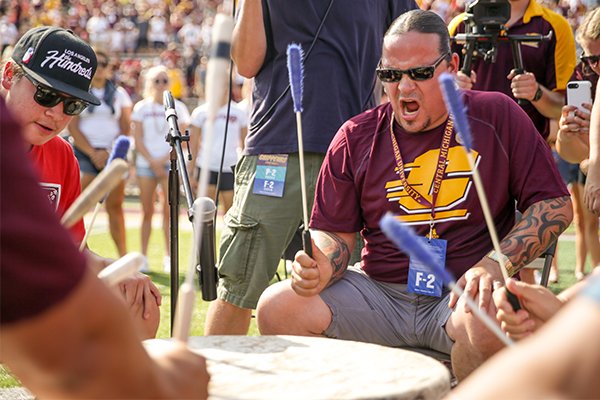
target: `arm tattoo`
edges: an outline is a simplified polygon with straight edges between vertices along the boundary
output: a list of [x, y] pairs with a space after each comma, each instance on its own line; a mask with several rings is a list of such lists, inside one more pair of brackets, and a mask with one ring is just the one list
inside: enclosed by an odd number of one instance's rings
[[501, 243], [501, 250], [512, 262], [514, 269], [508, 272], [511, 276], [513, 275], [540, 255], [549, 247], [569, 225], [572, 219], [572, 209], [570, 197], [563, 197], [539, 201], [530, 206], [524, 213], [521, 220], [517, 223]]
[[320, 231], [312, 237], [316, 244], [329, 260], [332, 266], [333, 272], [331, 279], [328, 286], [339, 280], [347, 268], [350, 257], [351, 256], [349, 248], [346, 242], [340, 237], [334, 233], [329, 232]]

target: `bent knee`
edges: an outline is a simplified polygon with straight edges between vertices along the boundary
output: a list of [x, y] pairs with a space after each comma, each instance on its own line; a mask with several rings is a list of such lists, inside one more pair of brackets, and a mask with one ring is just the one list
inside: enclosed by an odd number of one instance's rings
[[291, 287], [291, 281], [287, 280], [270, 286], [260, 297], [257, 308], [257, 323], [259, 331], [263, 335], [287, 334], [292, 335], [320, 335], [328, 326], [331, 320], [331, 313], [326, 305], [319, 296], [303, 297], [296, 294]]
[[257, 307], [256, 315], [258, 327], [261, 334], [284, 334], [290, 332], [286, 332], [286, 322], [290, 322], [288, 317], [291, 309], [294, 305], [293, 295], [295, 294], [292, 290], [289, 281], [283, 281], [269, 286], [262, 294], [259, 299]]

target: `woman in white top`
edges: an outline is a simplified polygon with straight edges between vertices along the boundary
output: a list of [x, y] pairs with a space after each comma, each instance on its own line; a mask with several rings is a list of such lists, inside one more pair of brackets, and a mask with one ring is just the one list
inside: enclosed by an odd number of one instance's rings
[[[168, 182], [169, 154], [171, 148], [165, 139], [170, 127], [166, 121], [163, 100], [163, 92], [168, 89], [169, 85], [167, 70], [164, 66], [155, 66], [146, 71], [145, 78], [143, 99], [134, 106], [132, 117], [133, 125], [133, 133], [137, 153], [136, 162], [136, 170], [143, 212], [143, 217], [141, 229], [141, 252], [147, 256], [148, 245], [152, 227], [152, 219], [154, 211], [154, 201], [157, 185], [160, 185], [163, 194], [161, 202], [163, 215], [163, 229], [165, 241], [165, 256], [163, 260], [163, 267], [166, 272], [170, 269], [169, 233]], [[175, 100], [175, 110], [177, 114], [180, 132], [184, 132], [190, 120], [189, 112], [182, 102]]]
[[[247, 132], [247, 112], [232, 99], [229, 115], [227, 138], [225, 146], [225, 151], [223, 155], [223, 144], [227, 119], [227, 104], [228, 94], [225, 89], [224, 95], [219, 104], [219, 108], [212, 124], [212, 132], [208, 132], [210, 125], [208, 119], [208, 104], [201, 105], [192, 112], [190, 134], [190, 146], [193, 158], [190, 164], [194, 170], [193, 188], [197, 186], [201, 170], [206, 162], [209, 172], [209, 180], [206, 195], [216, 201], [218, 175], [222, 156], [223, 158], [221, 173], [221, 178], [219, 182], [219, 201], [223, 208], [223, 212], [227, 212], [232, 205], [233, 200], [234, 180], [233, 168], [238, 160], [238, 156], [241, 152]], [[238, 93], [241, 89], [240, 82], [234, 82], [234, 90]]]
[[[102, 99], [102, 104], [98, 106], [90, 106], [78, 116], [74, 117], [68, 127], [70, 133], [74, 141], [74, 151], [80, 165], [82, 189], [85, 189], [96, 176], [105, 166], [115, 139], [120, 135], [129, 135], [132, 103], [128, 94], [124, 89], [115, 85], [111, 80], [113, 72], [107, 54], [101, 51], [96, 51], [98, 66], [91, 84], [91, 91], [97, 98]], [[110, 233], [120, 256], [124, 256], [127, 252], [126, 243], [126, 235], [123, 208], [125, 182], [123, 181], [109, 193], [105, 203], [108, 216]]]

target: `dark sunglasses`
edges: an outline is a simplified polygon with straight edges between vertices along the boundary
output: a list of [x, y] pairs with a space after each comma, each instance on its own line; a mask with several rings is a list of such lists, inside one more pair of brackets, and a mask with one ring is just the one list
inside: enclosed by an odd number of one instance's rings
[[25, 77], [36, 87], [36, 91], [34, 95], [34, 100], [40, 105], [44, 107], [50, 108], [55, 106], [61, 102], [63, 102], [63, 113], [70, 116], [80, 115], [88, 106], [88, 103], [79, 99], [64, 96], [53, 90], [42, 85], [29, 75], [25, 74]]
[[587, 65], [592, 68], [595, 68], [600, 60], [600, 55], [592, 55], [588, 56], [582, 55], [580, 58], [581, 61]]
[[154, 81], [157, 85], [162, 83], [163, 84], [168, 84], [168, 79], [155, 79]]
[[392, 68], [385, 68], [381, 67], [381, 60], [376, 71], [378, 78], [383, 82], [389, 83], [398, 82], [401, 80], [403, 74], [407, 74], [413, 81], [423, 81], [431, 79], [434, 75], [435, 70], [439, 65], [450, 53], [446, 53], [436, 60], [433, 65], [429, 66], [417, 67], [405, 70], [394, 69]]

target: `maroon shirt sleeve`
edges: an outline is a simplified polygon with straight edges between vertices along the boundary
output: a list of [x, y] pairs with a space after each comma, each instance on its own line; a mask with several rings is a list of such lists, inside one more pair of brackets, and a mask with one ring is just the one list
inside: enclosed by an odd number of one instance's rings
[[25, 151], [27, 147], [21, 137], [20, 128], [8, 113], [4, 101], [0, 99], [0, 323], [5, 324], [36, 316], [66, 298], [83, 277], [86, 267], [84, 258], [78, 251], [68, 233], [59, 223], [58, 218], [43, 195]]

